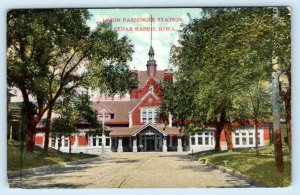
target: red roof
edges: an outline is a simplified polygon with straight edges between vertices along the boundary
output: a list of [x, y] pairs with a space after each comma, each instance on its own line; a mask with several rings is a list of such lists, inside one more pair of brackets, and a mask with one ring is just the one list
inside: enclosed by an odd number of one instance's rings
[[[141, 88], [145, 85], [146, 85], [148, 79], [151, 78], [148, 74], [147, 71], [139, 71], [138, 74], [139, 82], [139, 86], [137, 87]], [[159, 81], [163, 81], [164, 79], [164, 72], [166, 71], [161, 70], [157, 70], [155, 74], [155, 75], [154, 79], [155, 78]]]
[[113, 123], [124, 124], [122, 123], [128, 124], [129, 120], [129, 114], [128, 112], [132, 110], [140, 101], [141, 100], [132, 100], [128, 101], [108, 101], [92, 102], [92, 108], [96, 110], [102, 109], [101, 108], [104, 106], [108, 108], [114, 115], [114, 118], [107, 121], [104, 123], [109, 124]]

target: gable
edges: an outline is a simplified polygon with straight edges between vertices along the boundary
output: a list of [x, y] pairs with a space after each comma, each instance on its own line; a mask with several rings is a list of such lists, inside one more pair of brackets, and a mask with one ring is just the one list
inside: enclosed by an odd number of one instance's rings
[[158, 96], [157, 96], [153, 93], [149, 91], [141, 100], [130, 112], [133, 112], [137, 109], [141, 107], [157, 107], [161, 105], [161, 101]]

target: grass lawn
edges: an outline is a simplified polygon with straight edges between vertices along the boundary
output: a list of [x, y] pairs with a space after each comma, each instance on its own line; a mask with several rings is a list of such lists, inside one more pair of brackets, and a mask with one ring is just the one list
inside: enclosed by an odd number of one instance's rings
[[208, 159], [212, 163], [218, 165], [227, 167], [244, 175], [250, 178], [260, 182], [268, 186], [273, 187], [286, 187], [291, 185], [291, 157], [287, 153], [287, 149], [284, 149], [284, 166], [285, 170], [284, 173], [278, 173], [276, 170], [274, 154], [272, 146], [266, 148], [260, 149], [260, 155], [256, 157], [255, 150], [246, 150], [238, 152], [211, 153], [202, 155], [200, 154], [195, 154], [194, 158], [203, 159]]
[[21, 169], [21, 164], [20, 166], [21, 158], [23, 156], [22, 169], [26, 169], [38, 167], [55, 164], [59, 164], [61, 163], [79, 159], [83, 159], [95, 157], [98, 155], [82, 154], [71, 154], [71, 155], [54, 150], [49, 148], [49, 152], [48, 155], [44, 155], [42, 149], [38, 147], [35, 147], [33, 152], [27, 152], [25, 146], [24, 148], [23, 155], [22, 156], [21, 154], [21, 146], [20, 142], [12, 141], [8, 141], [7, 156], [8, 154], [7, 161], [7, 166], [8, 171], [17, 171]]

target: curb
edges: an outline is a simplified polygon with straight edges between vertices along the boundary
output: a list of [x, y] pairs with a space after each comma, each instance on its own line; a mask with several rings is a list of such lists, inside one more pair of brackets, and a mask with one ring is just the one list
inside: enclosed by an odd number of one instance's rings
[[232, 176], [240, 179], [244, 180], [252, 186], [257, 187], [261, 187], [263, 188], [270, 187], [262, 183], [247, 177], [247, 176], [244, 175], [238, 172], [233, 170], [226, 167], [221, 166], [213, 164], [208, 162], [209, 163], [207, 163], [203, 165], [208, 166], [214, 169], [217, 169], [221, 171], [222, 172], [227, 173]]
[[21, 175], [21, 171], [15, 171], [7, 172], [7, 175], [8, 179], [15, 178], [13, 177], [17, 177], [34, 174], [47, 173], [54, 172], [58, 170], [67, 166], [68, 165], [84, 164], [91, 161], [98, 160], [102, 160], [103, 158], [99, 156], [100, 157], [96, 157], [85, 159], [83, 159], [66, 162], [60, 164], [56, 164], [50, 165], [34, 168], [23, 170]]

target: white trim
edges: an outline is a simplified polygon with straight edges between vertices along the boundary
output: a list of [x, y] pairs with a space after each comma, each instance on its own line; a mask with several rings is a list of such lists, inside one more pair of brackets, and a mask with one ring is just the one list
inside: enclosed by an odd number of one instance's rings
[[161, 102], [161, 101], [158, 96], [154, 93], [150, 91], [148, 91], [142, 98], [140, 102], [131, 110], [128, 112], [131, 113], [146, 99], [147, 96], [148, 98], [148, 95], [152, 94], [157, 100]]
[[156, 130], [158, 131], [165, 136], [166, 136], [168, 135], [156, 127], [152, 124], [149, 123], [149, 124], [144, 125], [142, 128], [132, 135], [133, 136], [135, 136], [143, 130], [150, 126]]
[[99, 113], [98, 111], [102, 109], [103, 108], [109, 112], [107, 113], [113, 113], [107, 106], [103, 105], [100, 105], [102, 106], [98, 109], [97, 110], [97, 114], [103, 114], [103, 112]]
[[[238, 129], [232, 132], [232, 142], [234, 147], [237, 148], [251, 147], [255, 147], [256, 140], [255, 137], [255, 130], [254, 128], [251, 128], [247, 129]], [[259, 142], [258, 146], [263, 146], [264, 144], [264, 129], [258, 129], [259, 137]], [[236, 143], [236, 138], [238, 138], [239, 142], [238, 146]], [[243, 138], [246, 138], [246, 142], [244, 145], [243, 142]], [[252, 139], [252, 143], [251, 145], [249, 141], [251, 137]], [[252, 133], [252, 135], [249, 135], [249, 133]], [[239, 135], [236, 135], [237, 134]]]
[[[157, 107], [142, 107], [140, 110], [140, 122], [143, 123], [147, 124], [150, 123], [154, 124], [158, 122], [157, 120], [156, 122], [156, 118], [158, 113], [159, 106]], [[149, 114], [150, 110], [152, 113], [152, 119], [153, 120], [149, 121]], [[143, 120], [144, 116], [143, 115], [144, 110], [146, 113], [146, 121]], [[156, 116], [155, 114], [156, 112]]]

